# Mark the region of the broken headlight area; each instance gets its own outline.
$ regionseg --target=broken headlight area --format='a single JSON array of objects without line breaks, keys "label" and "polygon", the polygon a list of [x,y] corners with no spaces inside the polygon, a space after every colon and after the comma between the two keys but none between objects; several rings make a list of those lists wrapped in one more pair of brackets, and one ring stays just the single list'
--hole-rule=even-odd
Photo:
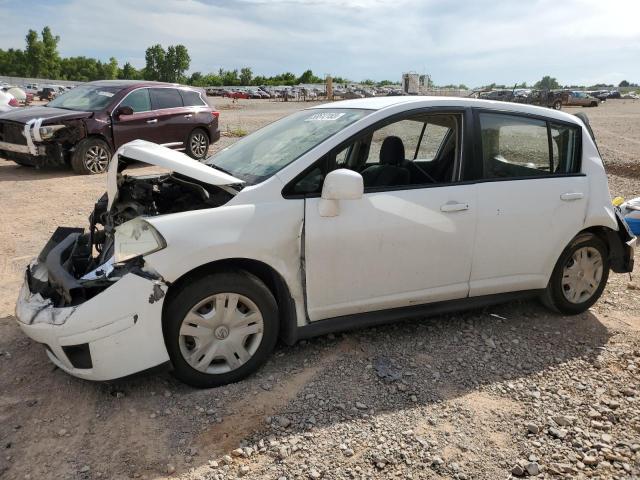
[{"label": "broken headlight area", "polygon": [[139,256],[121,264],[115,262],[113,256],[102,262],[101,252],[96,252],[91,243],[91,235],[78,228],[58,227],[38,258],[29,266],[26,273],[29,289],[32,294],[38,294],[48,301],[47,303],[55,307],[76,306],[94,297],[128,273],[133,273],[149,279],[161,280],[157,274],[145,270],[143,260]]}]

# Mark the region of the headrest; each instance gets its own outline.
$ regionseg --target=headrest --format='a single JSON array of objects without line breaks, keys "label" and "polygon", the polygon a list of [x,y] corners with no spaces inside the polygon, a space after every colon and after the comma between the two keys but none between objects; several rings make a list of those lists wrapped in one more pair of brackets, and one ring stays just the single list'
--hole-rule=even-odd
[{"label": "headrest", "polygon": [[396,136],[388,136],[384,140],[380,150],[380,164],[392,165],[395,166],[405,160],[405,149],[402,140]]}]

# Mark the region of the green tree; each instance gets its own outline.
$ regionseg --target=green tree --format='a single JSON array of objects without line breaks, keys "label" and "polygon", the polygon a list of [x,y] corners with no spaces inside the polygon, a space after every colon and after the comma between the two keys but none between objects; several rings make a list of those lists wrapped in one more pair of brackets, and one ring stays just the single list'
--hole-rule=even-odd
[{"label": "green tree", "polygon": [[166,55],[163,67],[161,70],[163,73],[160,80],[168,82],[180,82],[185,80],[184,75],[189,68],[190,64],[190,57],[187,48],[183,45],[177,45],[175,46],[169,46],[167,49]]},{"label": "green tree", "polygon": [[126,62],[123,67],[119,70],[117,78],[122,79],[141,79],[143,74],[137,70],[128,62]]},{"label": "green tree", "polygon": [[240,69],[240,73],[239,78],[240,85],[246,86],[251,85],[253,74],[252,69],[248,67],[244,67]]},{"label": "green tree", "polygon": [[35,30],[30,29],[25,37],[26,41],[25,58],[27,62],[27,67],[26,71],[29,76],[34,77],[40,77],[44,67],[45,61],[44,45],[40,40],[38,34]]},{"label": "green tree", "polygon": [[147,80],[153,80],[157,81],[161,79],[165,62],[166,52],[160,44],[156,44],[146,49],[145,58],[144,78]]},{"label": "green tree", "polygon": [[318,77],[313,74],[312,70],[309,69],[304,72],[303,73],[297,80],[297,83],[305,84],[322,83],[323,81],[322,79]]},{"label": "green tree", "polygon": [[624,80],[620,82],[618,86],[621,87],[629,87],[630,85],[630,83],[626,80]]},{"label": "green tree", "polygon": [[42,75],[46,77],[54,79],[59,77],[60,73],[60,56],[58,50],[58,44],[60,40],[59,36],[54,36],[49,26],[45,26],[41,32],[42,38],[43,63],[42,68]]},{"label": "green tree", "polygon": [[113,57],[111,57],[108,63],[102,63],[99,73],[102,79],[117,79],[119,69],[117,60]]},{"label": "green tree", "polygon": [[546,89],[551,90],[560,88],[560,84],[558,82],[556,78],[546,75],[539,81],[534,85],[534,88],[539,89]]}]

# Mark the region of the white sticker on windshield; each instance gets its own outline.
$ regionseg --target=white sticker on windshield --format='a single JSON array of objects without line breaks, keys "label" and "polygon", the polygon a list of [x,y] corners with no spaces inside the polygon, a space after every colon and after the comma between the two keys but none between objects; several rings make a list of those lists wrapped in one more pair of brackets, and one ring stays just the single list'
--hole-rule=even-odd
[{"label": "white sticker on windshield", "polygon": [[328,112],[326,113],[317,113],[312,115],[304,121],[334,121],[346,114],[344,113],[338,113]]},{"label": "white sticker on windshield", "polygon": [[113,97],[114,95],[114,93],[106,91],[98,91],[97,94],[103,96],[109,97]]}]

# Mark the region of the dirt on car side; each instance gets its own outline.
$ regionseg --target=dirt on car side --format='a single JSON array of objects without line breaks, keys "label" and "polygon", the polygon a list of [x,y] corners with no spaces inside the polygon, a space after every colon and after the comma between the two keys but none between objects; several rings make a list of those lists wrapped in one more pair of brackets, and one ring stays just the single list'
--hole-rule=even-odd
[{"label": "dirt on car side", "polygon": [[[573,317],[552,315],[535,302],[519,302],[486,309],[317,338],[291,347],[280,346],[265,368],[245,381],[218,389],[197,391],[183,385],[166,373],[107,383],[88,383],[54,370],[41,347],[20,334],[12,312],[24,269],[58,225],[82,225],[105,187],[104,175],[76,177],[68,170],[49,168],[36,170],[0,160],[0,447],[0,478],[19,478],[255,478],[449,478],[488,479],[543,474],[568,478],[598,475],[602,478],[634,478],[640,476],[640,282],[635,276],[612,274],[603,298],[585,314]],[[609,176],[611,195],[639,196],[640,103],[632,100],[611,100],[588,112]],[[233,101],[216,97],[223,137],[213,148],[229,146],[237,137],[309,104],[259,100]],[[584,109],[566,108],[570,114]]]}]

